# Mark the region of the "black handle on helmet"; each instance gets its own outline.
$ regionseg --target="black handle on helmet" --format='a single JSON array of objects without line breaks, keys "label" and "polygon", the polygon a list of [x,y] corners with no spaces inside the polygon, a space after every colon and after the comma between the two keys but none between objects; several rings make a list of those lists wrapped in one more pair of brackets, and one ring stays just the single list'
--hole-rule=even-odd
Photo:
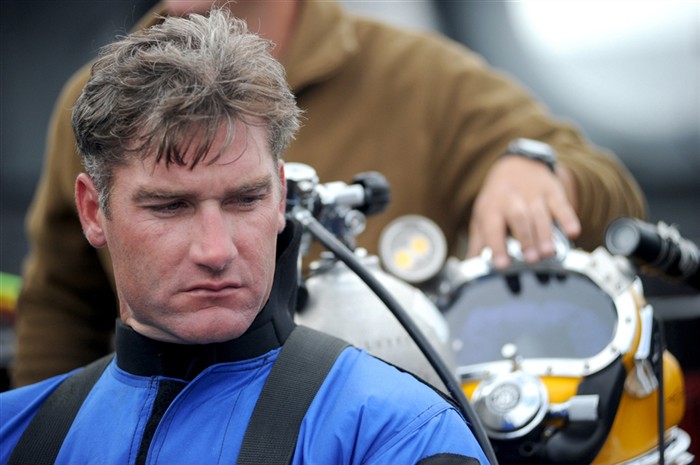
[{"label": "black handle on helmet", "polygon": [[688,284],[696,289],[700,290],[700,252],[695,244],[689,240],[682,237],[676,228],[661,222],[656,225],[632,218],[625,217],[614,220],[608,227],[605,234],[605,242],[608,249],[611,253],[627,256],[641,266],[647,266],[672,280],[679,280]]}]

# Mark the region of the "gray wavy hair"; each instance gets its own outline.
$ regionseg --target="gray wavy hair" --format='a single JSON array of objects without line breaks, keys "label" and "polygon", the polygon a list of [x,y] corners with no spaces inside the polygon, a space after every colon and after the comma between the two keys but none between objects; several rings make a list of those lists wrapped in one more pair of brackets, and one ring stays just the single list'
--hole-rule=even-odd
[{"label": "gray wavy hair", "polygon": [[[216,135],[224,123],[227,129],[226,145],[234,139],[236,121],[252,124],[261,120],[266,127],[270,149],[276,164],[299,128],[300,111],[286,81],[284,69],[269,53],[270,42],[248,31],[244,21],[234,18],[226,10],[214,9],[207,16],[192,15],[187,18],[169,17],[156,26],[130,34],[103,48],[92,68],[91,77],[73,108],[72,123],[83,164],[99,192],[101,208],[109,215],[108,202],[114,167],[125,164],[133,156],[143,159],[155,154],[156,162],[172,163],[193,168],[199,163],[213,163],[222,154],[209,155]],[[191,159],[185,161],[184,156],[190,146],[193,133],[202,137]]]}]

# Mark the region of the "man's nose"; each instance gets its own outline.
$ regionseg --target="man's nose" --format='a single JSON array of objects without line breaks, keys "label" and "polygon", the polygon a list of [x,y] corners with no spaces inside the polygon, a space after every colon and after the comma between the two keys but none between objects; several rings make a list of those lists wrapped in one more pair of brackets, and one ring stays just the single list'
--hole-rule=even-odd
[{"label": "man's nose", "polygon": [[208,209],[201,211],[197,217],[197,227],[193,228],[192,233],[191,258],[196,264],[218,272],[222,271],[233,261],[237,254],[237,250],[235,246],[232,228],[221,211],[217,209]]}]

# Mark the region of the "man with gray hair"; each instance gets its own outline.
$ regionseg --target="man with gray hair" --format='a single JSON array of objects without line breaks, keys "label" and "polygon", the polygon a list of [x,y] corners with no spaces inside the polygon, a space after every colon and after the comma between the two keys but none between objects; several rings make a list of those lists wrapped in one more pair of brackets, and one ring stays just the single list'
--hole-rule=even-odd
[{"label": "man with gray hair", "polygon": [[[335,1],[267,0],[229,2],[218,0],[165,0],[140,20],[137,30],[159,23],[163,16],[185,16],[191,12],[205,14],[215,4],[246,21],[257,33],[276,44],[270,53],[284,65],[289,85],[304,113],[304,124],[285,153],[285,161],[303,163],[313,167],[321,181],[348,180],[363,171],[379,171],[392,185],[392,199],[385,212],[370,218],[356,245],[376,255],[382,231],[392,220],[407,215],[423,215],[436,222],[447,238],[450,255],[460,258],[480,253],[486,246],[492,250],[494,265],[507,263],[506,234],[512,234],[523,246],[528,262],[553,255],[552,225],[555,221],[576,245],[590,251],[601,244],[607,223],[620,216],[644,217],[644,197],[626,168],[611,154],[597,148],[569,123],[554,117],[519,84],[498,72],[472,51],[437,34],[400,28],[352,14]],[[55,105],[48,133],[44,167],[26,223],[31,249],[24,266],[15,319],[17,350],[12,367],[13,386],[33,383],[89,363],[113,350],[113,320],[117,316],[116,291],[109,248],[94,249],[84,239],[73,196],[75,178],[82,169],[70,121],[71,109],[90,76],[87,64],[66,83]],[[554,163],[551,150],[532,150],[533,144],[510,144],[523,138],[543,142],[558,154]]]},{"label": "man with gray hair", "polygon": [[[393,367],[335,339],[294,325],[290,307],[295,301],[299,227],[285,219],[285,176],[281,156],[298,128],[299,110],[287,85],[282,66],[268,54],[268,42],[246,31],[245,23],[215,9],[207,16],[173,17],[104,48],[73,111],[73,126],[86,172],[78,175],[74,192],[84,235],[94,248],[110,247],[120,312],[116,330],[116,355],[95,371],[94,366],[0,394],[0,463],[13,463],[48,441],[72,414],[54,450],[55,463],[148,464],[276,463],[269,457],[278,447],[250,448],[250,441],[292,429],[292,449],[281,462],[297,464],[484,464],[489,462],[461,414],[434,390]],[[72,412],[66,406],[74,401],[59,401],[58,416],[42,424],[47,408],[68,384],[86,392]],[[307,394],[306,383],[319,366],[327,366],[298,418],[288,420],[286,408]],[[259,421],[266,405],[271,405],[272,427]],[[92,385],[79,375],[96,372]]]}]

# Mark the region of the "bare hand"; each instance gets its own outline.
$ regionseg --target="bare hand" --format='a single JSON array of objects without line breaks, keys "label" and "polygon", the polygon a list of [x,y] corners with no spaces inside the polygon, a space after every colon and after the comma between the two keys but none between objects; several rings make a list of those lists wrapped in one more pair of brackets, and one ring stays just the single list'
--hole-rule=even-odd
[{"label": "bare hand", "polygon": [[557,168],[558,175],[553,174],[543,163],[518,156],[508,156],[502,158],[492,167],[476,200],[470,223],[468,256],[478,255],[485,247],[491,248],[494,267],[502,270],[511,262],[506,249],[506,238],[509,234],[521,244],[524,259],[530,263],[552,256],[555,252],[553,237],[553,222],[556,222],[565,234],[572,239],[580,234],[581,226],[574,207],[575,199],[570,199],[574,191],[571,178],[562,166]]}]

